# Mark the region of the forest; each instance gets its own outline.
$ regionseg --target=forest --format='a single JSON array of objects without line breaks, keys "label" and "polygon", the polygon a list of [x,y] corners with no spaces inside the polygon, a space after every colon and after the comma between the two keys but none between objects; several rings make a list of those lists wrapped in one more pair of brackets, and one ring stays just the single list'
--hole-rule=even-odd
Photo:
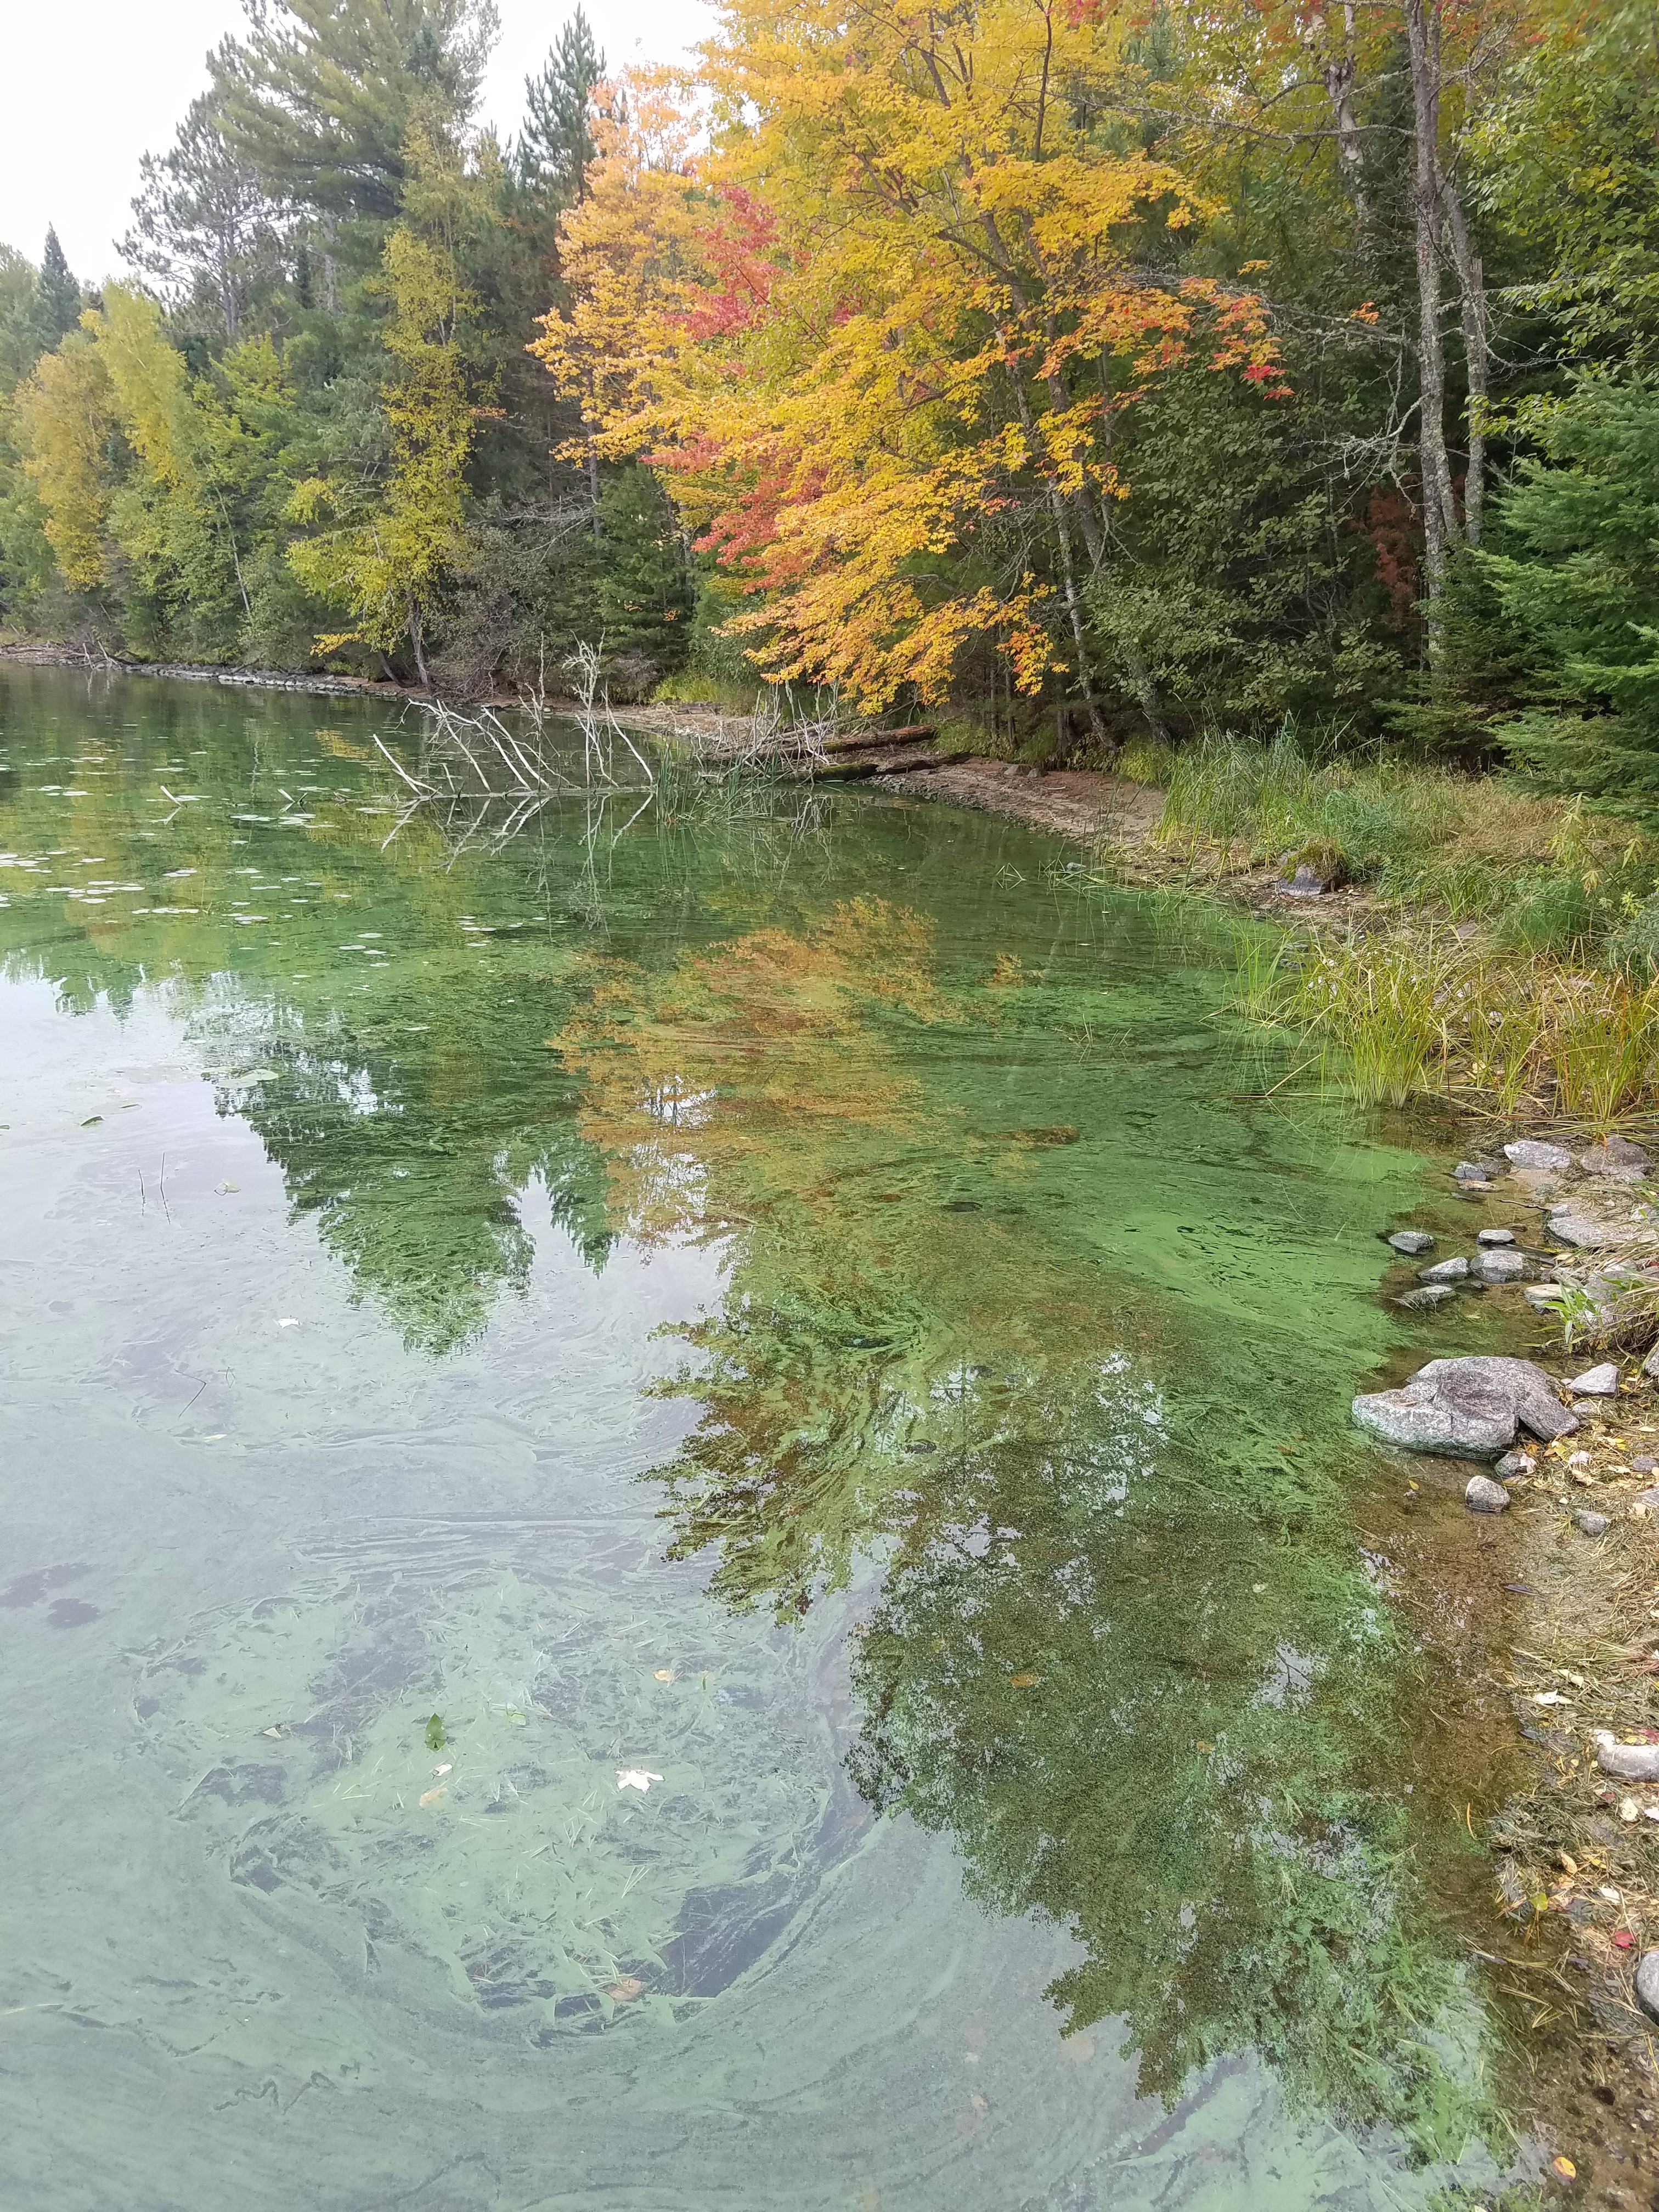
[{"label": "forest", "polygon": [[576,645],[597,645],[614,696],[740,702],[781,684],[862,713],[929,714],[984,750],[1045,763],[1169,761],[1195,741],[1289,732],[1319,758],[1400,750],[1453,766],[1510,765],[1617,813],[1650,811],[1659,756],[1659,17],[1632,0],[969,0],[927,9],[727,0],[694,67],[613,74],[580,8],[562,27],[507,144],[477,120],[494,23],[489,0],[270,0],[216,50],[173,143],[144,160],[118,281],[81,282],[50,235],[40,264],[0,248],[0,617],[9,632],[132,658],[391,676],[463,698],[559,685]]}]

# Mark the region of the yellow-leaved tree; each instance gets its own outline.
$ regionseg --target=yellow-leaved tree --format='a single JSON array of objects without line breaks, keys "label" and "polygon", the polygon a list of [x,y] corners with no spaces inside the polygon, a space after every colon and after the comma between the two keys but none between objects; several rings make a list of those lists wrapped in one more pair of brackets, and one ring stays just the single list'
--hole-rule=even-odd
[{"label": "yellow-leaved tree", "polygon": [[635,81],[612,106],[587,197],[565,218],[561,246],[570,304],[546,317],[538,349],[611,454],[647,450],[709,546],[754,601],[732,623],[769,674],[833,684],[862,705],[882,705],[906,686],[923,700],[942,700],[969,659],[996,659],[1014,687],[1031,693],[1064,669],[1099,732],[1085,616],[1087,576],[1109,557],[1114,422],[1143,383],[1199,347],[1212,364],[1271,382],[1278,376],[1259,299],[1206,282],[1148,275],[1199,205],[1181,171],[1146,148],[1128,104],[1140,77],[1125,53],[1131,19],[1082,0],[967,0],[919,14],[885,0],[853,13],[817,0],[730,0],[696,82]]},{"label": "yellow-leaved tree", "polygon": [[110,379],[91,335],[71,331],[56,350],[45,354],[16,392],[15,404],[26,472],[45,511],[44,531],[60,572],[74,590],[94,590],[104,580],[105,533],[111,487],[109,445],[115,418]]},{"label": "yellow-leaved tree", "polygon": [[291,520],[321,527],[289,549],[289,562],[308,588],[352,610],[355,627],[318,639],[321,653],[356,641],[385,651],[406,635],[422,684],[429,682],[424,642],[433,598],[464,544],[465,468],[475,431],[457,331],[473,307],[448,244],[421,236],[405,222],[391,231],[378,282],[390,307],[382,338],[397,371],[382,387],[381,402],[391,434],[391,463],[380,483],[310,477],[296,486],[289,510]]}]

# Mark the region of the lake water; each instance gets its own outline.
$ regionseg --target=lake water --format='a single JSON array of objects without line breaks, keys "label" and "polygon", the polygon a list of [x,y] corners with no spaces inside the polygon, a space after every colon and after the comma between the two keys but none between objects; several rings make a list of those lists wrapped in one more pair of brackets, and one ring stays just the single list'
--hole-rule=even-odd
[{"label": "lake water", "polygon": [[375,736],[415,763],[420,731],[379,705],[14,669],[0,674],[0,1206],[3,1237],[5,1832],[0,2060],[8,2212],[222,2212],[225,2207],[890,2212],[1426,2206],[1501,2141],[1493,2030],[1440,1898],[1467,1877],[1474,1848],[1427,1786],[1425,1669],[1362,1533],[1370,1462],[1346,1425],[1346,1399],[1408,1336],[1381,1297],[1387,1229],[1431,1188],[1429,1163],[1316,1104],[1274,1099],[1220,1010],[1230,955],[1219,922],[1091,883],[1066,850],[1012,825],[880,796],[696,785],[558,799],[500,841],[501,811],[410,806]]}]

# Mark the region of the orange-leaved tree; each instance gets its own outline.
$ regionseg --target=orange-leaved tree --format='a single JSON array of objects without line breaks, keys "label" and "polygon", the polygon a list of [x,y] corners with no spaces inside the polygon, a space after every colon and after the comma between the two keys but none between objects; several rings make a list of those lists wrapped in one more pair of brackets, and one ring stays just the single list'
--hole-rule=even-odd
[{"label": "orange-leaved tree", "polygon": [[902,690],[939,702],[969,659],[998,657],[1014,686],[1030,694],[1064,672],[1097,722],[1084,601],[1088,574],[1109,556],[1113,423],[1143,382],[1201,346],[1206,359],[1272,383],[1278,375],[1259,300],[1170,273],[1177,234],[1200,210],[1188,179],[1143,138],[1131,108],[1140,77],[1127,54],[1133,19],[1088,0],[985,0],[912,12],[884,0],[852,10],[816,0],[730,0],[695,80],[634,82],[614,101],[587,197],[565,220],[562,247],[569,305],[549,315],[538,348],[612,454],[646,450],[751,604],[732,623],[768,673],[836,684],[860,705],[881,706]]}]

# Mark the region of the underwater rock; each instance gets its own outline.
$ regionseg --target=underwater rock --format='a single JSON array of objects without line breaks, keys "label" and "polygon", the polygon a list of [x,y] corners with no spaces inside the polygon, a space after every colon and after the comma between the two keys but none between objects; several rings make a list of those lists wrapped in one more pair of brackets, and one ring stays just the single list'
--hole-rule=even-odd
[{"label": "underwater rock", "polygon": [[1490,1247],[1512,1244],[1516,1242],[1515,1232],[1510,1229],[1500,1227],[1484,1227],[1477,1232],[1477,1240],[1480,1244]]},{"label": "underwater rock", "polygon": [[1571,1155],[1565,1147],[1540,1140],[1523,1139],[1505,1145],[1503,1148],[1506,1158],[1514,1166],[1531,1170],[1565,1170],[1573,1165]]},{"label": "underwater rock", "polygon": [[1351,1411],[1356,1425],[1382,1441],[1412,1450],[1448,1455],[1493,1459],[1514,1445],[1520,1427],[1548,1442],[1578,1427],[1576,1417],[1557,1400],[1551,1377],[1533,1362],[1510,1358],[1475,1356],[1431,1360],[1399,1389],[1355,1396]]},{"label": "underwater rock", "polygon": [[1436,1240],[1432,1235],[1421,1231],[1404,1230],[1395,1232],[1389,1237],[1386,1242],[1397,1251],[1407,1256],[1416,1256],[1432,1248]]},{"label": "underwater rock", "polygon": [[1401,1307],[1413,1310],[1432,1309],[1446,1303],[1456,1296],[1455,1289],[1449,1284],[1433,1284],[1402,1294],[1394,1302]]},{"label": "underwater rock", "polygon": [[1529,1474],[1534,1471],[1536,1462],[1534,1455],[1523,1449],[1516,1449],[1507,1453],[1496,1462],[1493,1471],[1498,1480],[1510,1480],[1519,1476]]},{"label": "underwater rock", "polygon": [[1425,1284],[1450,1283],[1468,1279],[1470,1270],[1467,1257],[1458,1255],[1435,1264],[1419,1272],[1419,1279]]},{"label": "underwater rock", "polygon": [[1491,1179],[1486,1170],[1481,1166],[1466,1161],[1459,1163],[1453,1171],[1453,1178],[1469,1188],[1484,1188],[1489,1187]]},{"label": "underwater rock", "polygon": [[1595,1730],[1596,1763],[1602,1771],[1616,1778],[1633,1781],[1659,1781],[1659,1744],[1630,1744],[1620,1742],[1609,1730]]},{"label": "underwater rock", "polygon": [[1569,1381],[1567,1386],[1571,1392],[1579,1396],[1611,1396],[1616,1394],[1620,1371],[1615,1363],[1606,1362],[1596,1365]]},{"label": "underwater rock", "polygon": [[1469,1480],[1465,1491],[1465,1504],[1470,1510],[1485,1513],[1498,1513],[1507,1510],[1511,1501],[1509,1493],[1501,1484],[1486,1476],[1477,1474]]}]

